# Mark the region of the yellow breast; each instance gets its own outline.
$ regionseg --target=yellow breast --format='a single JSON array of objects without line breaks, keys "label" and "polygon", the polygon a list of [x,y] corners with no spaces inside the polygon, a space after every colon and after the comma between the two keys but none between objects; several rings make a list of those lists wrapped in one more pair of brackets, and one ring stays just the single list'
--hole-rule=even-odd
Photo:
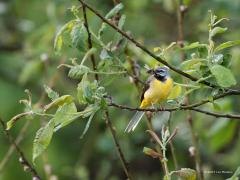
[{"label": "yellow breast", "polygon": [[150,106],[156,103],[159,103],[166,100],[173,86],[173,81],[169,76],[166,81],[162,82],[158,80],[155,78],[150,82],[150,86],[148,90],[144,93],[144,98],[142,102],[140,107],[142,108]]}]

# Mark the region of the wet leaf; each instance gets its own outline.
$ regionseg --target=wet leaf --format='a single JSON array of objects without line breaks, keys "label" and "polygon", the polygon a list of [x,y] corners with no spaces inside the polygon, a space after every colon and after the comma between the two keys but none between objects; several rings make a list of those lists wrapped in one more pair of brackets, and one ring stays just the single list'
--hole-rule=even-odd
[{"label": "wet leaf", "polygon": [[224,66],[219,65],[215,65],[213,66],[212,66],[210,70],[212,74],[213,74],[216,79],[217,83],[222,87],[230,87],[236,84],[236,82],[235,78],[232,73],[229,69],[224,67]]}]

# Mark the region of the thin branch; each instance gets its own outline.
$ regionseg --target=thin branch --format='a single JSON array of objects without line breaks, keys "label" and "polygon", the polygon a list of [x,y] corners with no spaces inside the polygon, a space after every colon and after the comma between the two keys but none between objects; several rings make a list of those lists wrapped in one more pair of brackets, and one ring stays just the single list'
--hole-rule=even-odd
[{"label": "thin branch", "polygon": [[[82,5],[84,20],[84,25],[87,31],[88,37],[88,48],[91,49],[92,47],[92,39],[88,24],[87,16],[86,11],[86,7],[83,3]],[[90,56],[94,72],[95,71],[97,70],[96,64],[95,57],[93,54]],[[98,75],[96,72],[95,77],[95,79],[98,80]]]},{"label": "thin branch", "polygon": [[129,167],[124,155],[121,149],[121,147],[119,143],[116,135],[116,131],[109,117],[109,113],[106,109],[105,113],[105,117],[106,123],[110,130],[115,144],[115,146],[118,152],[123,168],[126,175],[129,180],[131,180],[132,179],[130,174],[129,171]]},{"label": "thin branch", "polygon": [[182,110],[191,110],[208,115],[217,117],[230,118],[236,119],[240,119],[240,115],[228,114],[224,114],[216,113],[199,109],[190,107],[181,106],[178,108],[135,108],[127,106],[121,105],[111,102],[107,104],[109,105],[107,106],[113,107],[120,108],[118,109],[123,109],[131,111],[136,111],[155,112],[166,111],[170,112]]},{"label": "thin branch", "polygon": [[[12,143],[8,150],[6,154],[2,160],[0,164],[0,173],[1,173],[3,169],[6,165],[6,164],[9,160],[11,156],[14,151],[14,149],[15,149],[13,144]],[[19,145],[22,140],[23,140],[25,133],[27,129],[31,123],[33,121],[26,121],[26,122],[20,131],[20,132],[17,137],[15,141],[16,145]]]},{"label": "thin branch", "polygon": [[240,95],[240,91],[233,90],[229,90],[225,92],[224,93],[213,96],[213,98],[211,99],[209,98],[196,103],[189,105],[184,106],[187,108],[192,108],[200,106],[207,103],[212,102],[215,100],[220,99],[227,96],[236,95]]},{"label": "thin branch", "polygon": [[24,154],[18,145],[17,145],[12,137],[6,129],[6,126],[3,120],[0,117],[0,122],[2,126],[4,133],[6,136],[8,140],[14,147],[19,156],[19,162],[21,163],[25,170],[29,171],[32,175],[32,176],[34,179],[35,180],[39,180],[41,179],[34,167],[29,163],[27,159],[26,159]]},{"label": "thin branch", "polygon": [[[116,135],[115,128],[114,128],[110,119],[108,109],[106,109],[105,112],[105,120],[108,128],[109,128],[113,138],[114,143],[118,153],[120,159],[125,173],[128,179],[130,180],[132,179],[130,174],[129,172],[129,168],[125,157],[123,153],[120,145]],[[88,36],[88,48],[90,49],[92,48],[92,44],[91,33],[89,30],[88,23],[87,19],[86,10],[85,4],[81,1],[80,1],[82,5],[83,8],[84,24],[87,30]],[[90,57],[92,58],[93,70],[96,71],[97,71],[97,69],[95,59],[93,55]],[[98,82],[99,76],[98,78],[98,74],[95,74],[95,78]]]},{"label": "thin branch", "polygon": [[222,114],[208,111],[195,108],[191,108],[191,110],[202,113],[207,115],[214,116],[217,118],[221,117],[224,118],[236,119],[240,119],[240,115],[231,114],[225,113],[227,114]]}]

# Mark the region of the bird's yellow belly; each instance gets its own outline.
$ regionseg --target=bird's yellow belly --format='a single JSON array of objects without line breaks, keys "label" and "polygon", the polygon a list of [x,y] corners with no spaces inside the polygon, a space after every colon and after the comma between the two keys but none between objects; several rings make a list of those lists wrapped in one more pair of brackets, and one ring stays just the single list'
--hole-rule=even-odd
[{"label": "bird's yellow belly", "polygon": [[142,108],[150,106],[154,104],[159,103],[167,99],[168,95],[169,95],[173,85],[173,82],[171,78],[169,78],[164,82],[162,82],[156,79],[155,79],[151,81],[149,89],[144,93],[144,98],[142,102],[140,107]]}]

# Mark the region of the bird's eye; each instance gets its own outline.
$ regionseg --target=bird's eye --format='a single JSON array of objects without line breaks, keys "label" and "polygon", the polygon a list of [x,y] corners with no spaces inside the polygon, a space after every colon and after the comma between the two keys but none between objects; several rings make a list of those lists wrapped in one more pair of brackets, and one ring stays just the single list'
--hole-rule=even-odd
[{"label": "bird's eye", "polygon": [[162,70],[157,70],[157,73],[164,73],[166,71]]}]

